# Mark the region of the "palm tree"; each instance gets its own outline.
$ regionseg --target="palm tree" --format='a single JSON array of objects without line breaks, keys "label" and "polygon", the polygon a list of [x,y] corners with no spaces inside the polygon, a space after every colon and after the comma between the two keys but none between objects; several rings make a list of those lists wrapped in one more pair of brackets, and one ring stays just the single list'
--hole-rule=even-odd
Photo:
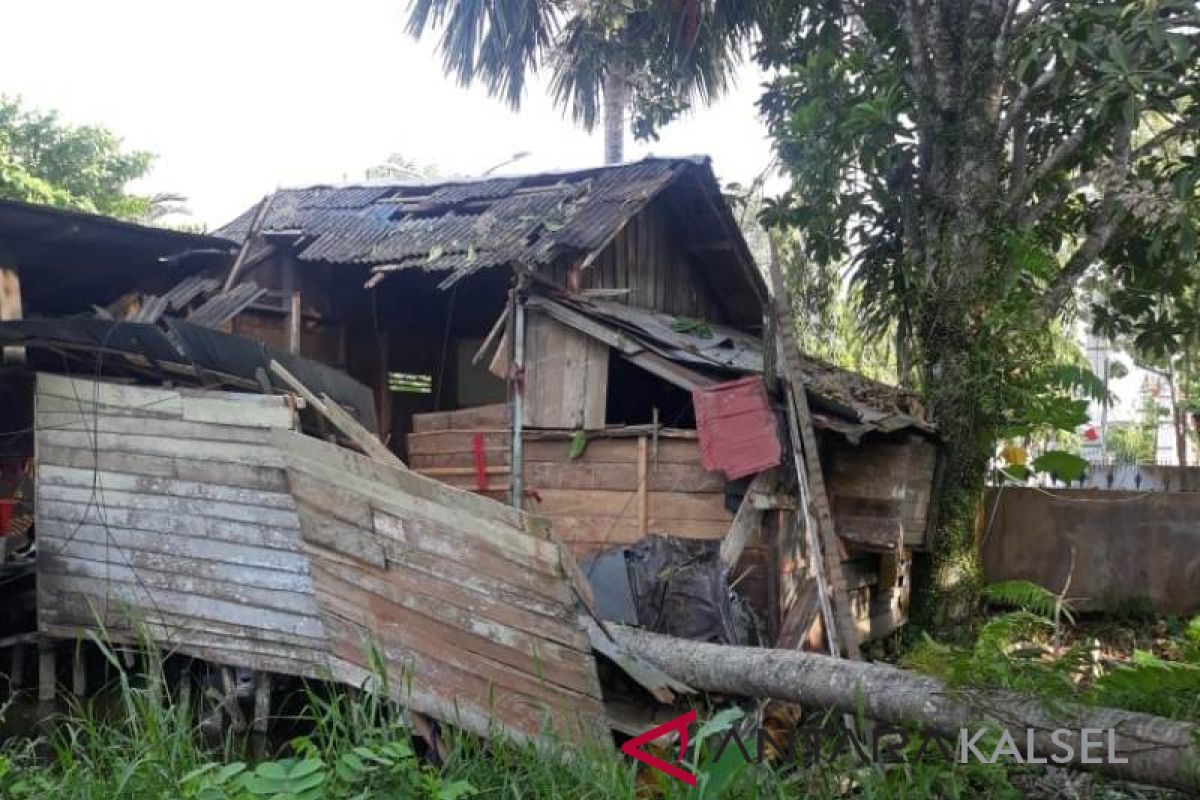
[{"label": "palm tree", "polygon": [[479,79],[491,95],[503,97],[514,109],[519,107],[528,76],[547,66],[551,71],[551,90],[556,103],[589,132],[603,118],[605,163],[619,163],[623,157],[626,112],[634,111],[633,128],[639,137],[653,137],[656,130],[698,102],[709,104],[727,90],[753,28],[754,0],[498,0],[413,0],[407,28],[417,38],[429,29],[442,28],[439,43],[446,71],[466,86]]}]

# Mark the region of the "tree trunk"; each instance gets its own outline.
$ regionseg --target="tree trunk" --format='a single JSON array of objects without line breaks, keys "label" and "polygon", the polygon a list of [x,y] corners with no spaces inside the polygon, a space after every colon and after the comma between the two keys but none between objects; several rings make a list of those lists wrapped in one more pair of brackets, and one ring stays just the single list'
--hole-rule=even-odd
[{"label": "tree trunk", "polygon": [[624,159],[625,117],[629,96],[628,76],[629,66],[627,58],[621,55],[615,55],[609,63],[604,83],[603,114],[604,136],[604,157],[606,165],[621,164]]},{"label": "tree trunk", "polygon": [[[913,724],[954,739],[957,756],[960,730],[969,729],[969,737],[987,723],[1007,728],[1023,754],[1027,750],[1027,730],[1034,729],[1033,751],[1044,758],[1061,753],[1061,742],[1070,743],[1076,755],[1068,764],[1124,780],[1194,791],[1200,788],[1200,756],[1195,725],[1139,713],[1070,705],[1052,713],[1041,700],[1009,692],[957,690],[952,692],[938,680],[885,665],[849,661],[801,651],[727,646],[684,640],[609,623],[615,638],[629,651],[696,689],[735,696],[779,699],[854,714],[861,712],[866,718],[896,725]],[[1080,759],[1080,731],[1084,729],[1115,730],[1114,754],[1125,763],[1083,763]],[[1071,730],[1052,743],[1051,731]],[[1107,762],[1107,754],[1092,748],[1093,756]],[[992,754],[987,747],[979,747],[987,756]]]}]

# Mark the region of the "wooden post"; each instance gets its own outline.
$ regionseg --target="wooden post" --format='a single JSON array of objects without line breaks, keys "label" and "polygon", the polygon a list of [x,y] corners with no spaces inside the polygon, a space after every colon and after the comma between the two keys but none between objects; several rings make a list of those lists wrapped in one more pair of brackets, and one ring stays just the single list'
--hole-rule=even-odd
[{"label": "wooden post", "polygon": [[295,256],[293,250],[290,246],[281,249],[280,255],[281,267],[281,286],[285,301],[289,304],[287,318],[288,344],[288,353],[295,355],[300,354],[300,335],[302,320],[302,297],[296,282]]},{"label": "wooden post", "polygon": [[191,674],[192,660],[189,658],[185,658],[182,663],[177,683],[178,689],[178,700],[181,706],[189,709],[192,699],[192,683]]},{"label": "wooden post", "polygon": [[648,532],[649,509],[648,482],[648,446],[647,437],[641,435],[638,439],[638,482],[637,491],[639,532],[642,537],[646,536]]},{"label": "wooden post", "polygon": [[55,646],[52,640],[43,640],[39,645],[39,673],[38,696],[39,704],[52,704],[55,698],[56,690],[56,677],[57,667]]},{"label": "wooden post", "polygon": [[236,680],[233,669],[227,666],[220,666],[221,691],[223,696],[222,706],[230,721],[230,728],[235,732],[245,731],[246,722],[238,701]]},{"label": "wooden post", "polygon": [[72,691],[75,696],[81,698],[86,695],[86,657],[85,644],[83,640],[76,640],[73,654],[72,669]]},{"label": "wooden post", "polygon": [[511,317],[513,321],[512,352],[509,381],[512,398],[510,473],[510,501],[513,508],[521,509],[523,504],[523,419],[524,365],[525,309],[517,294],[518,289],[514,288],[510,299]]},{"label": "wooden post", "polygon": [[[19,320],[23,318],[23,308],[21,288],[18,269],[15,258],[0,244],[0,321]],[[14,346],[3,348],[3,362],[10,364],[23,364],[26,360],[26,352],[24,347]]]},{"label": "wooden post", "polygon": [[269,726],[272,685],[272,676],[270,672],[263,670],[256,672],[254,716],[251,728],[258,733],[265,733]]}]

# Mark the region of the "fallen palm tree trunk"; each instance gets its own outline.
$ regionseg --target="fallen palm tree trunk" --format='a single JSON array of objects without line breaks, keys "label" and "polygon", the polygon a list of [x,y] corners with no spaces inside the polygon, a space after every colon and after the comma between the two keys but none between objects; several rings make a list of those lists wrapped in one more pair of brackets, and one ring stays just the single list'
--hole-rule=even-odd
[{"label": "fallen palm tree trunk", "polygon": [[[1092,770],[1123,780],[1195,791],[1200,788],[1200,750],[1197,726],[1141,713],[1075,705],[1051,709],[1036,698],[1010,692],[948,689],[941,681],[886,665],[850,661],[801,651],[725,646],[673,638],[611,623],[608,628],[623,647],[695,689],[726,694],[785,700],[852,713],[862,712],[866,718],[895,725],[913,724],[953,739],[956,759],[962,757],[960,731],[968,730],[967,738],[988,724],[1008,730],[1022,755],[1030,750],[1040,758],[1061,757],[1049,762]],[[1106,731],[1091,738],[1102,745],[1090,749],[1093,761],[1082,760],[1081,731]],[[1066,760],[1064,745],[1070,745],[1074,757]],[[1108,731],[1112,731],[1112,753],[1108,751]],[[977,744],[988,756],[994,751]]]}]

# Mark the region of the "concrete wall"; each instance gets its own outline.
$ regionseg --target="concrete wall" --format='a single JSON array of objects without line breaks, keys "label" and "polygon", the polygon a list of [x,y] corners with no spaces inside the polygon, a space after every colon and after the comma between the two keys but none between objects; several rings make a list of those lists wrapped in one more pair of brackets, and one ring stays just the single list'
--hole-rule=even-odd
[{"label": "concrete wall", "polygon": [[1066,582],[1075,548],[1074,567],[1068,594],[1079,608],[1100,608],[1131,599],[1148,599],[1163,613],[1190,613],[1200,609],[1200,493],[1176,492],[1128,492],[1087,489],[1047,491],[1012,487],[991,491],[982,518],[982,545],[985,577],[989,581],[1026,579],[1059,593]]},{"label": "concrete wall", "polygon": [[1149,492],[1167,491],[1192,492],[1200,491],[1200,467],[1192,466],[1185,467],[1164,465],[1090,465],[1084,479],[1082,488],[1091,488]]}]

